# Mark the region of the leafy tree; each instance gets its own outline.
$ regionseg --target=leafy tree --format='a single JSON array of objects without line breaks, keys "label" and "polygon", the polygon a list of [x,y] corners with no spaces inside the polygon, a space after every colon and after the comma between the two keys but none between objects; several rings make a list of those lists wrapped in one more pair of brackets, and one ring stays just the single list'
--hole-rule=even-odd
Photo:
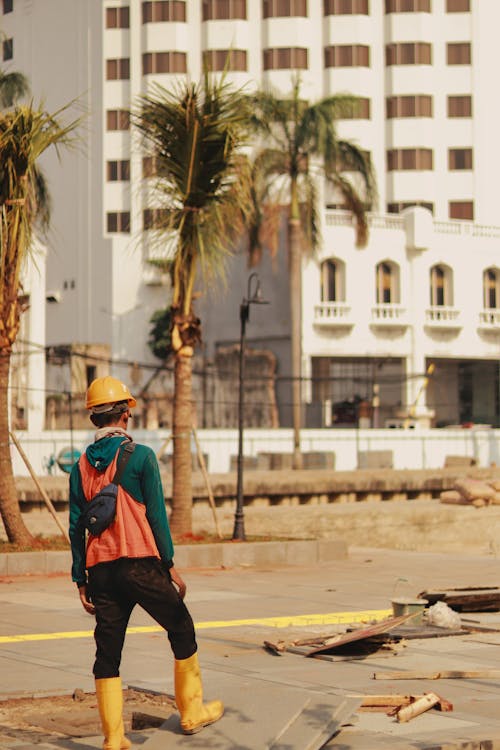
[{"label": "leafy tree", "polygon": [[67,106],[52,114],[31,105],[17,105],[12,109],[0,113],[0,513],[9,541],[20,545],[33,544],[33,539],[22,520],[14,480],[9,443],[9,410],[8,387],[12,349],[19,331],[20,319],[25,307],[22,285],[22,273],[32,246],[33,235],[37,233],[43,234],[48,227],[50,218],[49,197],[45,180],[38,166],[39,157],[52,146],[57,149],[60,144],[68,144],[78,121],[63,124],[62,116]]},{"label": "leafy tree", "polygon": [[4,110],[11,107],[21,99],[29,94],[30,90],[29,84],[27,78],[21,73],[16,71],[8,72],[0,70],[0,109]]},{"label": "leafy tree", "polygon": [[168,307],[154,312],[150,320],[151,327],[148,342],[149,348],[154,355],[165,362],[169,357],[172,352],[171,332],[172,316],[171,308]]},{"label": "leafy tree", "polygon": [[195,283],[200,276],[206,285],[216,277],[224,275],[224,264],[238,235],[243,231],[247,212],[251,210],[250,191],[250,165],[242,150],[246,137],[249,120],[246,97],[227,83],[224,75],[217,79],[206,73],[198,84],[182,80],[171,91],[157,85],[141,99],[133,120],[143,137],[148,152],[152,155],[156,169],[156,199],[160,204],[155,227],[161,242],[175,240],[175,246],[170,256],[166,250],[165,266],[170,272],[172,288],[170,335],[174,358],[173,453],[173,489],[171,527],[174,534],[181,535],[192,532],[191,434],[193,417],[192,398],[192,359],[194,349],[201,341],[201,322],[194,312],[193,297]]},{"label": "leafy tree", "polygon": [[277,245],[276,237],[279,226],[276,209],[286,205],[288,212],[288,232],[293,414],[294,442],[294,468],[300,468],[302,464],[300,449],[301,403],[301,266],[303,250],[314,249],[319,243],[318,221],[318,178],[325,179],[335,190],[346,209],[353,213],[358,246],[365,246],[368,234],[366,208],[375,198],[375,182],[369,157],[355,144],[338,136],[336,126],[337,120],[356,106],[357,98],[345,95],[330,96],[312,103],[302,99],[300,93],[300,79],[296,78],[292,83],[291,95],[284,98],[271,90],[258,91],[251,98],[252,123],[263,144],[255,159],[254,199],[255,203],[254,224],[250,230],[250,252],[258,257],[263,243],[263,237],[274,239],[272,244]]}]

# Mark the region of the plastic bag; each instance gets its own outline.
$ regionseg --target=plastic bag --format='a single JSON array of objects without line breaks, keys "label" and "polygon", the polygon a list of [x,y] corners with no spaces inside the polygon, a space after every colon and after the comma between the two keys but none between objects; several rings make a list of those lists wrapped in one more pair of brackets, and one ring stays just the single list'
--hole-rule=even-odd
[{"label": "plastic bag", "polygon": [[449,629],[457,629],[461,627],[461,619],[459,614],[448,606],[444,601],[438,601],[426,610],[426,620],[428,624]]}]

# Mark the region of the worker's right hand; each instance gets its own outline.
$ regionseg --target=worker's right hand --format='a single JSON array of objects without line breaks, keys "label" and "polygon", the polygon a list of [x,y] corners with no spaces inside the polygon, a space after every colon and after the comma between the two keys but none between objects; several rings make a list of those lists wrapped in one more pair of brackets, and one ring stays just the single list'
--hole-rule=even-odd
[{"label": "worker's right hand", "polygon": [[83,585],[78,587],[80,599],[82,605],[86,612],[92,615],[95,615],[95,608],[88,596],[87,589],[87,585]]}]

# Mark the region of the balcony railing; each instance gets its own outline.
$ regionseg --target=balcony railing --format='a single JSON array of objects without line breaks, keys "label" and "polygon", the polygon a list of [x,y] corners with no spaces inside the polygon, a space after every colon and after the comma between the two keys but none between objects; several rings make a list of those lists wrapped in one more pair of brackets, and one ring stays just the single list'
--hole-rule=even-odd
[{"label": "balcony railing", "polygon": [[500,329],[500,309],[492,308],[482,310],[479,314],[479,327],[485,330],[495,330]]},{"label": "balcony railing", "polygon": [[314,312],[314,324],[322,326],[352,326],[353,323],[350,319],[350,306],[343,302],[325,302],[315,305]]},{"label": "balcony railing", "polygon": [[460,320],[460,312],[457,308],[437,305],[426,309],[426,325],[429,327],[434,327],[442,329],[456,329],[462,327]]},{"label": "balcony railing", "polygon": [[399,327],[408,325],[406,313],[406,309],[399,304],[387,303],[381,303],[372,307],[371,314],[371,324],[378,327]]}]

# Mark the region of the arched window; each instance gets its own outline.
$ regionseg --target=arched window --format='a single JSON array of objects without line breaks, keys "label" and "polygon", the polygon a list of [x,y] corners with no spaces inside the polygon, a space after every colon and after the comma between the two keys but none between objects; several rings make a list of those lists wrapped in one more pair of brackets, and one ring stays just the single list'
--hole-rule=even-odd
[{"label": "arched window", "polygon": [[321,302],[337,302],[345,300],[344,277],[344,263],[337,259],[329,259],[322,262],[320,270],[321,274]]},{"label": "arched window", "polygon": [[452,283],[452,273],[450,268],[444,265],[434,265],[430,271],[430,300],[432,306],[453,306]]},{"label": "arched window", "polygon": [[398,266],[390,261],[381,261],[376,268],[376,304],[392,304],[399,303],[400,299],[399,290],[399,270]]},{"label": "arched window", "polygon": [[484,271],[483,275],[484,307],[490,309],[497,309],[500,305],[500,274],[497,268],[489,268]]}]

